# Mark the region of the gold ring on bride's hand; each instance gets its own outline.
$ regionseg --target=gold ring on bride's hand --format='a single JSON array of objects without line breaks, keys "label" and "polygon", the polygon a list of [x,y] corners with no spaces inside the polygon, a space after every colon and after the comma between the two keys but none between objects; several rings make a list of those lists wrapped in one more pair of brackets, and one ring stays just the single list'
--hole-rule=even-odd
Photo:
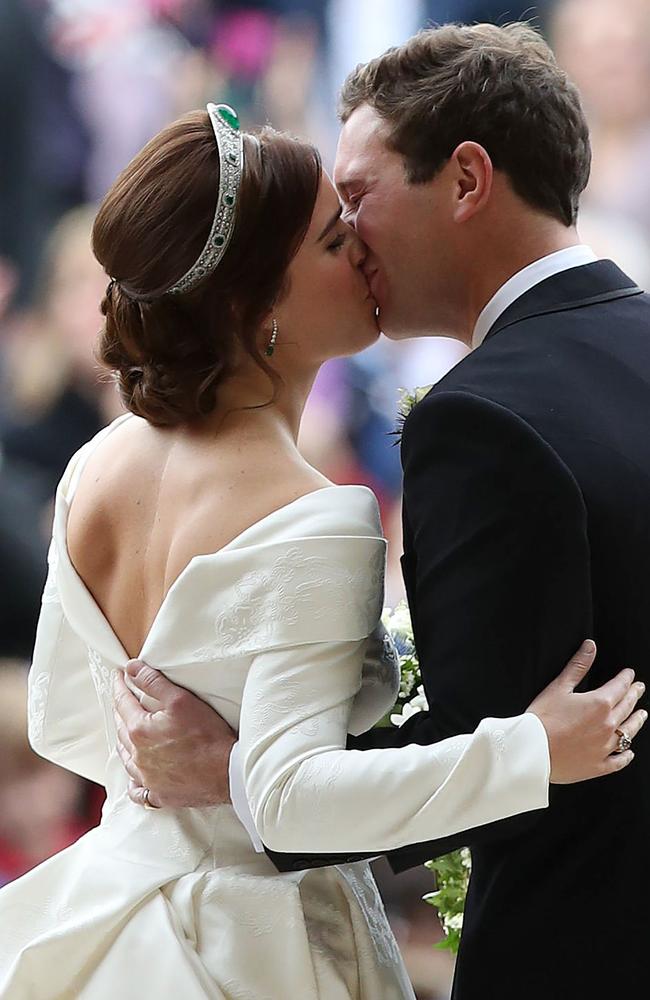
[{"label": "gold ring on bride's hand", "polygon": [[630,749],[632,745],[632,740],[623,729],[617,728],[614,733],[618,736],[618,742],[616,748],[615,753],[622,753]]}]

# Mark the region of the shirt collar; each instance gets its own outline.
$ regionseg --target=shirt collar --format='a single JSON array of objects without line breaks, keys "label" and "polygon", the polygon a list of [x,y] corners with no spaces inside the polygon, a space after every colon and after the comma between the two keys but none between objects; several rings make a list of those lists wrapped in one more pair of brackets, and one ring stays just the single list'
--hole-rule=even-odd
[{"label": "shirt collar", "polygon": [[511,304],[536,285],[548,278],[565,270],[595,262],[598,258],[588,245],[576,245],[552,253],[535,261],[515,274],[501,286],[480,313],[475,325],[472,338],[472,349],[480,346],[496,321]]}]

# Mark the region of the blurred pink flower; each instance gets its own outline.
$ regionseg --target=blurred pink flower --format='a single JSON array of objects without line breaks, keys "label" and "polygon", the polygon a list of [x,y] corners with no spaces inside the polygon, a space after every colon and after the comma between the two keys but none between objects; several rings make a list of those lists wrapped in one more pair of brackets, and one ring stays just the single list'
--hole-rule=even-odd
[{"label": "blurred pink flower", "polygon": [[265,70],[271,55],[275,36],[275,23],[272,17],[260,10],[247,10],[233,13],[225,16],[217,22],[212,44],[212,53],[227,73],[253,80],[260,76]]}]

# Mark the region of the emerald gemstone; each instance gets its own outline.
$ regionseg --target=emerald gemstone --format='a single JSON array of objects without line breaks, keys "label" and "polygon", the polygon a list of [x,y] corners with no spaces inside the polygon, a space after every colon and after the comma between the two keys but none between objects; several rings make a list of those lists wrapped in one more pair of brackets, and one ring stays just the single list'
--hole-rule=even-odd
[{"label": "emerald gemstone", "polygon": [[230,207],[234,206],[235,199],[233,195],[229,194],[225,194],[223,199],[226,205]]},{"label": "emerald gemstone", "polygon": [[225,123],[231,128],[236,131],[240,131],[240,123],[237,114],[232,109],[225,105],[219,105],[217,109],[220,116]]},{"label": "emerald gemstone", "polygon": [[222,235],[217,235],[214,239],[214,244],[218,247],[224,246],[223,245],[225,241],[225,237]]}]

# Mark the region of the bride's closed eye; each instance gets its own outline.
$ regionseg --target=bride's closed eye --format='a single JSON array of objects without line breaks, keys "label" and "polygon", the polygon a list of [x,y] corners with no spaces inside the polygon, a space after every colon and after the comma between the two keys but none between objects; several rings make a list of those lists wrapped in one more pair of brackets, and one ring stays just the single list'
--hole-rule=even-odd
[{"label": "bride's closed eye", "polygon": [[348,234],[344,232],[336,235],[327,245],[327,250],[332,252],[336,252],[342,248],[345,244],[347,239]]}]

